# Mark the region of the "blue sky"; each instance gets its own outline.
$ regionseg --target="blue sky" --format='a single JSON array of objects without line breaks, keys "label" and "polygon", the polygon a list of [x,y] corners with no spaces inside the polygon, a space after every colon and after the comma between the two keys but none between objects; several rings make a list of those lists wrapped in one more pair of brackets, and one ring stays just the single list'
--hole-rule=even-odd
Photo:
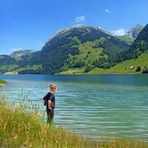
[{"label": "blue sky", "polygon": [[110,31],[114,30],[131,28],[137,24],[141,24],[143,25],[147,24],[148,14],[148,0],[88,0],[0,0],[0,54],[9,54],[14,51],[20,49],[28,49],[41,50],[44,44],[48,39],[52,37],[54,33],[60,29],[71,26],[77,24],[84,24],[94,26],[94,27],[99,26],[106,29]]}]

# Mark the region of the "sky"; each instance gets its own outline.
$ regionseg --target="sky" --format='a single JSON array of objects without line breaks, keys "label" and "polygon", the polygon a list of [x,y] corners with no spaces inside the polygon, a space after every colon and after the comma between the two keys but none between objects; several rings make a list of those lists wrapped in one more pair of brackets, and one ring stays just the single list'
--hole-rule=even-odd
[{"label": "sky", "polygon": [[146,25],[148,22],[148,0],[0,0],[0,54],[9,54],[16,50],[25,49],[41,50],[43,46],[58,30],[78,24],[83,24],[96,27],[101,27],[109,31],[123,31],[133,27],[137,24]]}]

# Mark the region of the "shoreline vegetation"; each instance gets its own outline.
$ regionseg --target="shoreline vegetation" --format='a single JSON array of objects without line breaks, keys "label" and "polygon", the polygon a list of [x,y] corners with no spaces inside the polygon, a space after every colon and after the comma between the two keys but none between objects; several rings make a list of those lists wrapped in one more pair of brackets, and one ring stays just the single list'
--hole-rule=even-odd
[{"label": "shoreline vegetation", "polygon": [[18,108],[14,108],[13,106],[8,106],[6,102],[5,103],[4,98],[1,98],[0,103],[0,147],[30,147],[28,148],[36,147],[43,148],[41,147],[48,148],[46,147],[55,148],[118,148],[116,147],[125,148],[125,147],[132,148],[144,148],[148,147],[148,144],[134,140],[130,139],[116,139],[106,140],[100,139],[100,142],[95,141],[86,139],[86,138],[80,136],[61,128],[58,128],[53,125],[47,124],[40,120],[40,117],[33,113],[27,113],[22,110]]},{"label": "shoreline vegetation", "polygon": [[52,74],[48,73],[20,73],[22,74],[16,73],[11,72],[13,73],[0,73],[2,75],[41,75],[39,74],[43,75],[45,74],[45,75],[49,74],[47,75],[132,75],[130,74],[135,75],[141,75],[141,74],[143,75],[148,74],[148,70],[146,70],[142,72],[134,72],[133,70],[126,72],[128,73],[124,72],[126,73],[120,72],[115,72],[113,71],[111,72],[107,69],[96,68],[91,71],[87,73],[83,71],[85,70],[83,69],[69,69],[69,70],[58,73]]},{"label": "shoreline vegetation", "polygon": [[2,85],[6,85],[7,83],[7,81],[0,79],[0,87]]},{"label": "shoreline vegetation", "polygon": [[[70,69],[60,73],[61,74],[95,74],[93,75],[98,74],[148,74],[148,52],[146,52],[144,53],[138,57],[139,58],[124,61],[110,68],[101,68],[97,67],[93,68],[89,67],[85,68],[76,68]],[[87,68],[87,72],[86,70]]]},{"label": "shoreline vegetation", "polygon": [[[114,66],[109,68],[102,68],[89,66],[87,67],[82,67],[63,69],[63,71],[61,72],[53,73],[56,74],[60,74],[64,75],[71,74],[83,74],[87,75],[108,74],[148,74],[148,51],[145,51],[145,52],[138,57],[139,58],[133,59],[132,59],[121,62]],[[26,73],[21,73],[14,71],[9,71],[4,73],[2,73],[7,75],[26,74],[51,74],[47,72],[49,71],[45,72],[47,73],[38,72],[36,72],[35,68],[33,71],[29,71]],[[55,70],[56,72],[56,69]]]}]

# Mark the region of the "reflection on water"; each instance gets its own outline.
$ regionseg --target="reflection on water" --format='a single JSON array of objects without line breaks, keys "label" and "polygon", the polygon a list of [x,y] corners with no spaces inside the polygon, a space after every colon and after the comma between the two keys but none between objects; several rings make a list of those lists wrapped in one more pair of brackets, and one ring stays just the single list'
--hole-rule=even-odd
[{"label": "reflection on water", "polygon": [[[32,102],[41,105],[43,96],[47,93],[48,89],[48,82],[55,82],[58,86],[58,91],[56,95],[56,102],[55,117],[54,122],[57,126],[65,128],[84,135],[90,138],[96,138],[109,136],[110,137],[117,137],[119,136],[139,138],[147,141],[148,137],[148,75],[99,75],[91,76],[83,75],[85,76],[77,75],[69,76],[59,75],[13,75],[15,76],[0,75],[0,78],[6,79],[8,83],[6,90],[9,96],[9,100],[14,101],[26,94],[31,98]],[[41,111],[45,110],[45,108],[42,104]]]}]

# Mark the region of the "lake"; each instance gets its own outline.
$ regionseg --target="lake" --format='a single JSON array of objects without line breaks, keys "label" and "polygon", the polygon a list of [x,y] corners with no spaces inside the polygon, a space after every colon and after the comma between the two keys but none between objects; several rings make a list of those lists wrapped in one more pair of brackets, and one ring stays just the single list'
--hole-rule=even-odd
[{"label": "lake", "polygon": [[148,142],[148,75],[0,75],[0,79],[4,79],[8,81],[8,85],[4,88],[0,87],[0,92],[6,91],[8,95],[8,100],[12,101],[16,101],[23,95],[28,95],[33,102],[41,105],[41,111],[45,110],[45,106],[42,105],[42,99],[48,91],[48,84],[53,82],[57,84],[58,88],[56,95],[56,105],[54,123],[57,127],[61,127],[82,135],[86,137],[96,139],[108,137],[130,137]]}]

